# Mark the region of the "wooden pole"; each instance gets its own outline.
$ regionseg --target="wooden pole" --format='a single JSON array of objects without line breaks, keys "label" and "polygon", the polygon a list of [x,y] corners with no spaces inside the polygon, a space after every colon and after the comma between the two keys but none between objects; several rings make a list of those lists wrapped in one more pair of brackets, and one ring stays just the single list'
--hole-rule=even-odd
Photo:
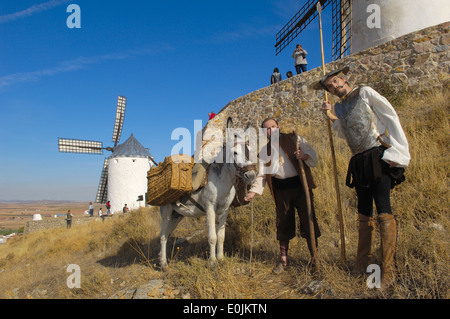
[{"label": "wooden pole", "polygon": [[[337,200],[338,212],[338,216],[340,231],[340,240],[341,247],[340,255],[341,261],[345,266],[346,262],[345,235],[344,230],[344,225],[340,194],[337,172],[335,151],[333,139],[332,135],[331,124],[327,113],[327,126],[330,146],[332,155],[333,169],[335,183],[335,187]],[[319,14],[319,24],[321,45],[322,65],[323,71],[323,75],[326,75],[323,40],[322,24],[321,15],[322,9],[319,1],[317,4],[317,10]],[[328,96],[325,90],[325,99],[328,103]]]},{"label": "wooden pole", "polygon": [[[300,167],[300,173],[301,171],[300,177],[305,194],[306,202],[307,206],[307,210],[309,225],[309,230],[310,238],[312,253],[312,264],[316,264],[315,265],[317,271],[319,268],[319,260],[317,256],[316,238],[315,235],[314,222],[312,212],[311,198],[310,196],[309,187],[306,176],[304,166],[303,160],[299,159],[298,158],[298,162]],[[297,136],[294,131],[294,136],[295,140],[296,150],[299,151],[299,146],[297,140]]]}]

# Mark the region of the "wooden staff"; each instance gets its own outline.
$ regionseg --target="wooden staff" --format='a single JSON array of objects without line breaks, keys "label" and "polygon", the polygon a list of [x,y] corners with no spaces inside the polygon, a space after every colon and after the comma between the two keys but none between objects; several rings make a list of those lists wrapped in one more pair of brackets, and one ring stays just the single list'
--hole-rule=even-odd
[{"label": "wooden staff", "polygon": [[[310,239],[312,251],[313,257],[312,255],[313,260],[312,263],[315,263],[317,271],[319,267],[319,261],[317,257],[317,251],[315,233],[313,215],[312,217],[311,200],[308,182],[306,177],[303,160],[298,159],[301,174],[300,175],[301,182],[305,193],[306,202],[307,206],[307,210],[309,225],[309,229]],[[297,136],[294,131],[294,136],[297,153],[299,150],[299,145],[297,141]]]},{"label": "wooden staff", "polygon": [[[345,266],[346,262],[346,256],[345,241],[344,226],[343,217],[339,187],[337,174],[336,159],[331,127],[330,120],[328,119],[329,111],[327,113],[327,123],[328,133],[331,151],[332,155],[333,169],[334,174],[336,195],[337,199],[338,211],[338,215],[340,231],[340,240],[341,248],[340,255],[341,261]],[[322,8],[319,0],[316,7],[319,14],[319,23],[321,46],[322,64],[323,72],[324,77],[326,73],[324,55],[323,37],[322,28],[322,21],[321,16]],[[325,94],[325,99],[328,103],[328,96],[326,90],[324,90]]]}]

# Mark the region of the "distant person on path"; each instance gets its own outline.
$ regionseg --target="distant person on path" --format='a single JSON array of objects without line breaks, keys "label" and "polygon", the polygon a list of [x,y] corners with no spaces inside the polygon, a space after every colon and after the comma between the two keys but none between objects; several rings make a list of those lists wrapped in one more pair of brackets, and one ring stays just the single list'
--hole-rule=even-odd
[{"label": "distant person on path", "polygon": [[90,202],[89,211],[90,218],[91,217],[93,217],[94,213],[94,208],[92,202]]},{"label": "distant person on path", "polygon": [[107,214],[110,215],[111,213],[110,208],[111,210],[111,206],[110,201],[107,201],[106,206],[107,210]]},{"label": "distant person on path", "polygon": [[288,71],[286,74],[287,78],[291,78],[293,75],[291,71]]},{"label": "distant person on path", "polygon": [[[324,102],[321,109],[333,123],[333,127],[341,138],[345,138],[352,152],[347,174],[346,185],[356,190],[358,203],[359,223],[359,231],[357,255],[353,274],[364,274],[367,267],[371,262],[371,249],[377,220],[380,228],[382,269],[381,289],[386,290],[396,281],[396,270],[395,259],[397,240],[397,223],[391,208],[390,191],[397,185],[405,180],[404,171],[410,161],[409,145],[396,112],[387,99],[370,87],[366,86],[352,88],[347,80],[348,67],[327,73],[320,81],[315,84],[315,89],[323,89],[340,98],[341,102],[334,104],[335,114],[331,113],[331,106],[329,102]],[[373,218],[373,202],[375,202],[378,218]]]},{"label": "distant person on path", "polygon": [[102,220],[103,222],[105,218],[103,213],[102,208],[100,208],[98,214],[99,216]]},{"label": "distant person on path", "polygon": [[306,58],[307,52],[300,44],[297,44],[296,48],[293,53],[292,57],[294,58],[295,62],[295,66],[297,74],[308,71],[307,70],[307,62]]},{"label": "distant person on path", "polygon": [[[285,134],[279,132],[280,127],[275,119],[269,118],[263,121],[261,127],[267,130],[268,144],[264,146],[259,155],[259,172],[257,177],[245,199],[250,202],[257,194],[262,195],[266,182],[269,187],[274,199],[276,208],[276,228],[280,249],[280,260],[273,272],[277,274],[283,272],[288,264],[288,252],[290,240],[296,236],[295,210],[297,210],[300,222],[300,236],[306,239],[312,262],[308,266],[313,272],[315,263],[310,236],[310,232],[306,193],[300,179],[301,170],[299,160],[303,160],[308,183],[308,189],[311,202],[311,211],[313,218],[315,242],[317,248],[317,239],[320,235],[319,227],[315,216],[312,191],[316,186],[310,168],[315,167],[317,163],[316,153],[306,140],[297,134]],[[276,141],[272,141],[272,136],[276,136],[279,133],[279,145],[275,147]],[[279,157],[279,161],[273,161],[272,154]]]},{"label": "distant person on path", "polygon": [[281,75],[279,72],[278,68],[274,68],[274,70],[271,76],[271,84],[277,83],[281,81],[282,80]]},{"label": "distant person on path", "polygon": [[129,212],[129,207],[128,209],[127,204],[125,204],[123,208],[123,213],[125,213]]},{"label": "distant person on path", "polygon": [[66,215],[67,229],[70,229],[72,224],[72,219],[73,215],[69,209]]}]

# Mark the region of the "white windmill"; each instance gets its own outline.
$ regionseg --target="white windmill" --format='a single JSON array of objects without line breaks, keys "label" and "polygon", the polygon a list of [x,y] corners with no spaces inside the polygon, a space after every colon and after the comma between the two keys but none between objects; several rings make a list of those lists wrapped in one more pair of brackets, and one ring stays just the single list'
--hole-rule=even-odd
[{"label": "white windmill", "polygon": [[145,204],[145,195],[147,191],[147,172],[155,162],[148,149],[143,147],[132,134],[129,139],[122,144],[118,145],[122,130],[125,113],[127,98],[120,95],[118,98],[115,123],[112,140],[115,143],[113,147],[104,147],[102,142],[96,141],[62,138],[58,138],[59,151],[65,153],[92,154],[103,155],[103,150],[105,149],[112,152],[111,156],[105,158],[98,188],[95,202],[103,204],[109,200],[111,204],[111,212],[121,212],[125,204],[131,209],[135,209]]},{"label": "white windmill", "polygon": [[318,15],[317,6],[318,2],[324,11],[331,7],[331,12],[327,11],[332,23],[332,60],[338,60],[344,57],[381,44],[409,33],[450,21],[450,2],[446,0],[430,0],[426,1],[420,0],[304,0],[301,8],[281,30],[277,33],[275,46],[277,55],[282,52]]},{"label": "white windmill", "polygon": [[[363,50],[386,42],[407,34],[446,22],[450,21],[450,2],[447,0],[431,0],[427,1],[419,0],[397,0],[393,1],[385,0],[352,1],[353,23],[353,28],[352,54]],[[378,25],[372,22],[377,22],[377,17],[379,21]]]}]

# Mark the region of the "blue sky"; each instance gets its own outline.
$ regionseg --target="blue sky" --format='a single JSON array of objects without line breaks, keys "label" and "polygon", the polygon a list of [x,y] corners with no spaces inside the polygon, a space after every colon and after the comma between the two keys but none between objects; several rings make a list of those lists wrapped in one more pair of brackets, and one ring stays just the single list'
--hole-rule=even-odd
[{"label": "blue sky", "polygon": [[[278,67],[284,79],[288,69],[296,73],[291,55],[296,43],[301,43],[308,52],[308,69],[321,66],[318,20],[312,24],[279,55],[275,55],[275,35],[303,5],[303,0],[180,1],[20,0],[1,0],[0,5],[0,113],[0,200],[36,200],[40,199],[94,201],[104,158],[111,154],[106,150],[103,156],[58,153],[57,138],[62,137],[103,141],[104,146],[112,146],[112,135],[118,94],[128,98],[121,143],[132,134],[154,155],[157,162],[161,162],[178,142],[171,140],[172,131],[180,127],[187,128],[194,134],[194,120],[202,120],[205,125],[210,111],[217,112],[234,99],[270,84],[270,76],[274,67]],[[68,5],[73,3],[81,7],[81,29],[70,29],[65,22],[70,14],[66,12]],[[331,61],[330,7],[323,14],[326,62]]]}]

